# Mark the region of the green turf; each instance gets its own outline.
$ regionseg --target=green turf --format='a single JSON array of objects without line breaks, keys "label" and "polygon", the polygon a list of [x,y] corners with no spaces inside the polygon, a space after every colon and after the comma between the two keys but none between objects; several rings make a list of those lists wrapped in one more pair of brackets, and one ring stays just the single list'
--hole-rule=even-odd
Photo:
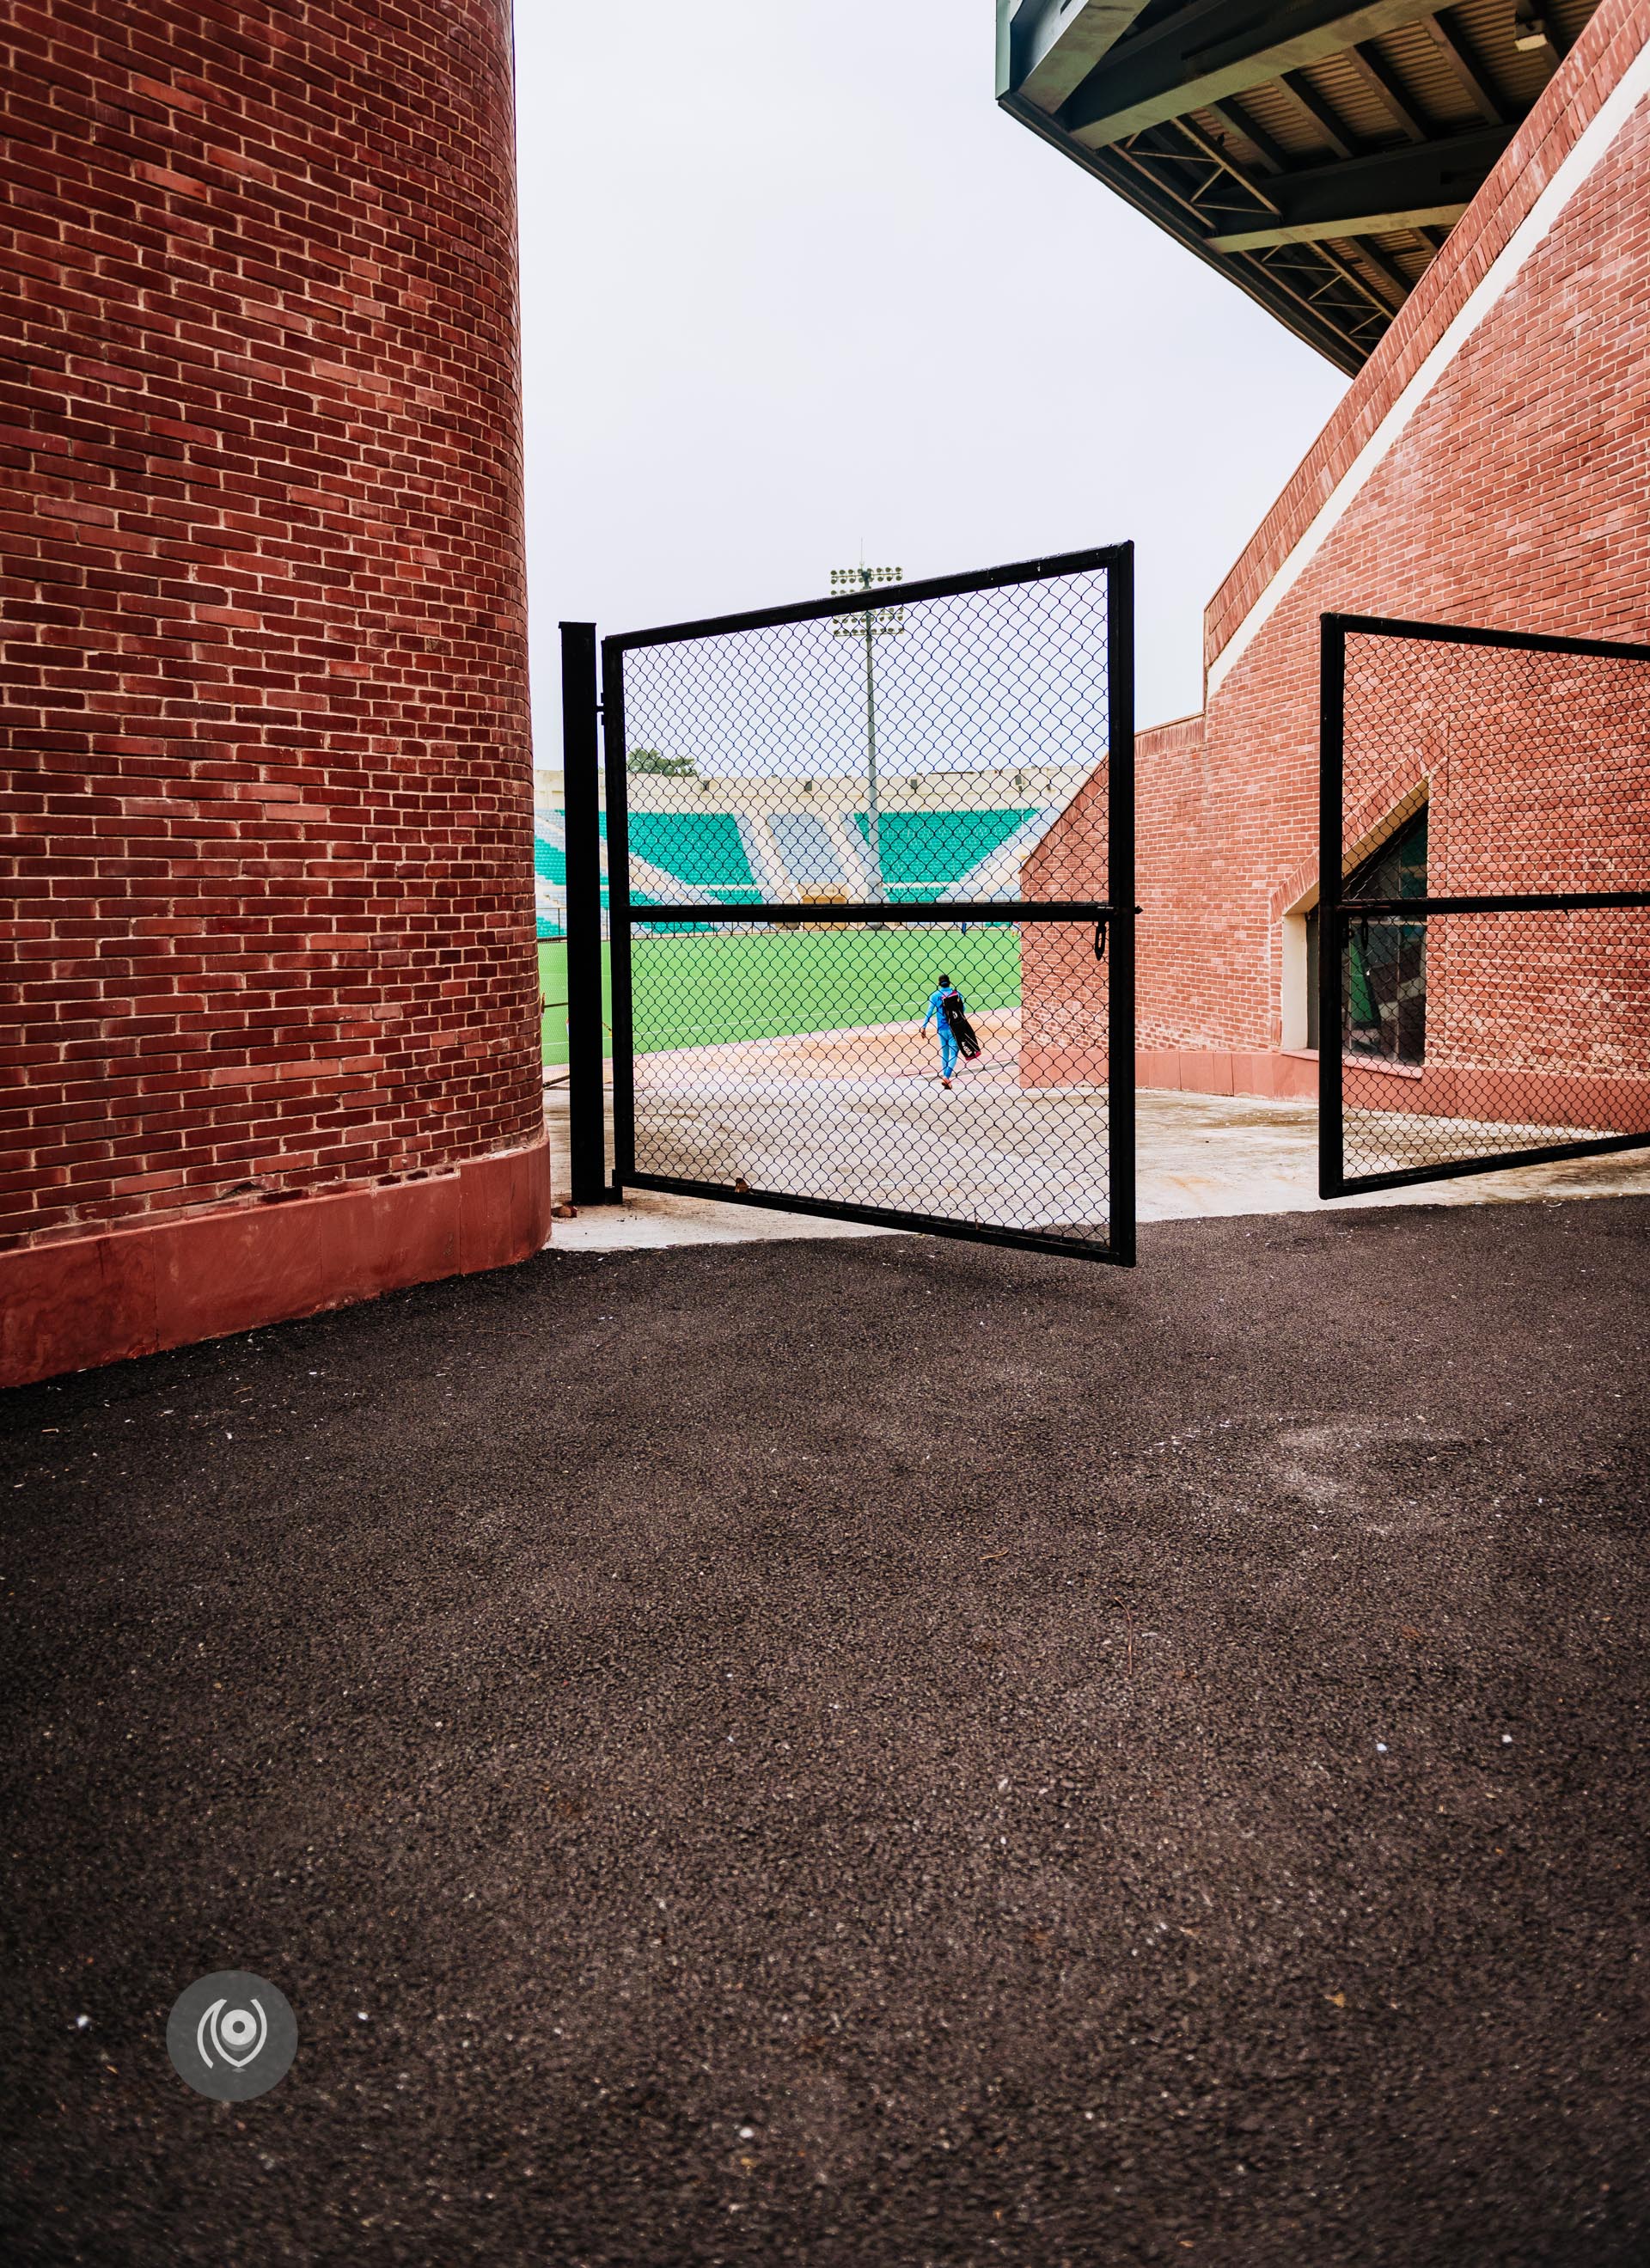
[{"label": "green turf", "polygon": [[[566,998],[566,947],[564,939],[541,939],[538,946],[541,994],[548,1004],[541,1023],[543,1062],[550,1065],[565,1064],[568,1060],[565,1006]],[[603,961],[604,995],[603,1023],[610,1022],[610,993],[607,980],[606,956]]]},{"label": "green turf", "polygon": [[[709,933],[634,938],[632,947],[637,1049],[639,1052],[900,1021],[920,1025],[938,973],[944,970],[961,989],[971,1011],[1017,1005],[1020,997],[1020,938],[1011,928],[991,926],[961,936],[955,929],[802,930],[777,934]],[[565,943],[545,939],[539,946],[541,989],[549,1003],[543,1022],[545,1063],[565,1064]],[[604,1020],[612,1017],[604,958]]]}]

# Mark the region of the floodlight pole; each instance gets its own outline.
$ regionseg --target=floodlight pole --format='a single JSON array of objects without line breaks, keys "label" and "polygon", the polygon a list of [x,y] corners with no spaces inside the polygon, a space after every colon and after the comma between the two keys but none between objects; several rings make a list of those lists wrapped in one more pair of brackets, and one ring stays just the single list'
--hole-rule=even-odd
[{"label": "floodlight pole", "polygon": [[[866,655],[868,784],[867,788],[867,843],[873,899],[885,903],[887,895],[880,856],[879,784],[877,758],[873,656],[874,644],[873,610],[867,606],[863,618]],[[859,570],[862,588],[870,588],[873,574],[862,566]]]},{"label": "floodlight pole", "polygon": [[[880,851],[880,784],[876,733],[876,694],[874,671],[874,639],[899,624],[888,610],[866,604],[862,609],[858,633],[865,642],[867,775],[866,847],[871,900],[876,903],[888,903]],[[855,587],[866,595],[879,583],[900,581],[902,571],[898,568],[869,569],[862,563],[857,567],[831,571],[833,595]],[[843,638],[855,636],[851,615],[833,623],[834,634]]]}]

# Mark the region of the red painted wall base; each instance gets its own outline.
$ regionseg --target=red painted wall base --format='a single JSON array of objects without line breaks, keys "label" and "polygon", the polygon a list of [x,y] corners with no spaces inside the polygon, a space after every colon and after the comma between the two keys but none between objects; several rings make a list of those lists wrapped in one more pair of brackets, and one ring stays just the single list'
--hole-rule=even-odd
[{"label": "red painted wall base", "polygon": [[443,1169],[318,1196],[282,1197],[146,1221],[132,1228],[56,1239],[0,1253],[0,1386],[15,1385],[350,1304],[415,1284],[509,1264],[540,1250],[549,1233],[550,1190],[548,1135],[528,1145]]},{"label": "red painted wall base", "polygon": [[1182,1091],[1215,1095],[1249,1095],[1278,1100],[1316,1101],[1318,1087],[1317,1057],[1272,1050],[1142,1049],[1137,1054],[1137,1084],[1142,1087]]},{"label": "red painted wall base", "polygon": [[[1151,1048],[1137,1051],[1136,1084],[1141,1088],[1316,1101],[1318,1075],[1316,1056],[1273,1050]],[[1023,1087],[1057,1087],[1083,1083],[1104,1084],[1107,1061],[1103,1047],[1094,1049],[1029,1040],[1022,1042],[1020,1077]]]}]

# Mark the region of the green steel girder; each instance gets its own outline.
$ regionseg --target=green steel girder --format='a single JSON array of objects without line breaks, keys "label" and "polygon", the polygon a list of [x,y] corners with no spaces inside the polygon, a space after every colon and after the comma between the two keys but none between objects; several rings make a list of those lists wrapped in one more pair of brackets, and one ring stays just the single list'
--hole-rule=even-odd
[{"label": "green steel girder", "polygon": [[1276,79],[1285,72],[1339,54],[1424,13],[1420,0],[1368,0],[1352,8],[1342,0],[1198,0],[1162,24],[1112,48],[1059,107],[1058,122],[1076,140],[1094,148]]},{"label": "green steel girder", "polygon": [[1498,126],[1285,174],[1267,181],[1267,197],[1277,214],[1241,230],[1214,234],[1210,242],[1219,252],[1249,251],[1267,245],[1350,238],[1453,221],[1459,217],[1512,137],[1510,127]]}]

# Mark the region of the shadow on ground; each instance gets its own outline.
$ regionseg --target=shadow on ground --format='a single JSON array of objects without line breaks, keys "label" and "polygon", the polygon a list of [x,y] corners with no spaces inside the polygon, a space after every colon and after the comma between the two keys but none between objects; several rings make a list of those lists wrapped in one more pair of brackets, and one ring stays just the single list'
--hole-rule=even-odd
[{"label": "shadow on ground", "polygon": [[[566,1256],[16,1394],[6,1403],[9,2023],[3,2174],[12,2257],[31,2262],[793,2264],[1627,2264],[1650,2244],[1642,1892],[1647,1201],[1167,1224],[1146,1230],[1134,1275],[909,1237]],[[283,1987],[302,2028],[293,2073],[260,2102],[215,2107],[185,2091],[165,2058],[166,2008],[195,1975],[239,1965]]]}]

